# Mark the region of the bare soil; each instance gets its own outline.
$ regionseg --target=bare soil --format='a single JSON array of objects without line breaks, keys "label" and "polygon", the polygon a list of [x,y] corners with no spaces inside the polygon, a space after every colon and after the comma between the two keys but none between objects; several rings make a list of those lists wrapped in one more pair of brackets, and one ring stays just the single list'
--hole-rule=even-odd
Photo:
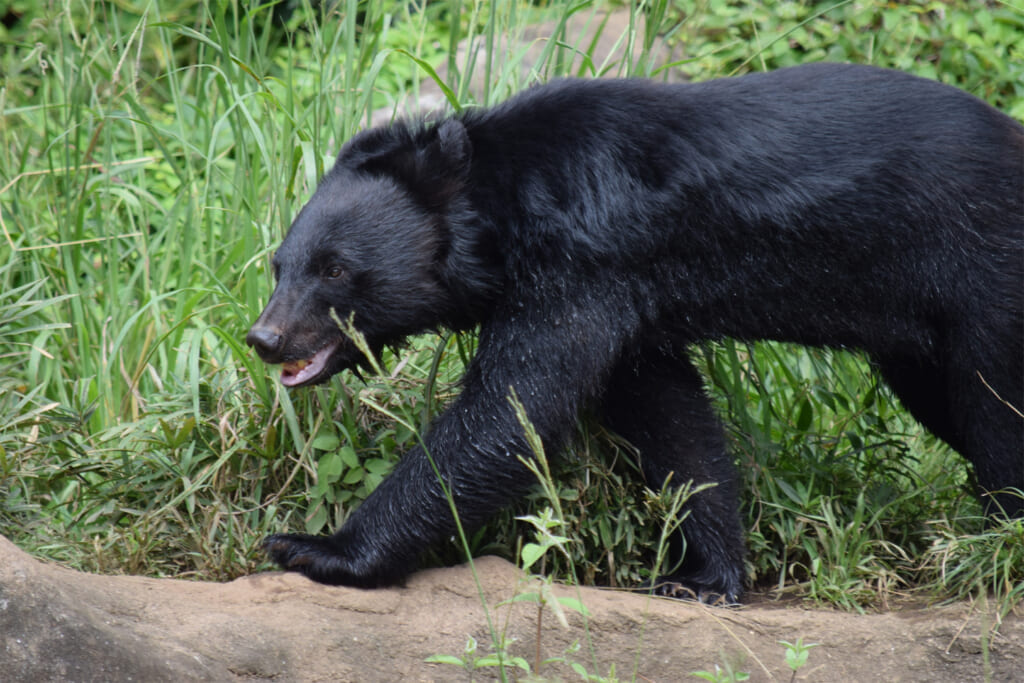
[{"label": "bare soil", "polygon": [[[938,607],[917,606],[864,615],[763,602],[730,609],[616,591],[556,587],[556,594],[580,599],[587,608],[587,619],[570,609],[565,627],[547,610],[539,621],[536,603],[504,602],[530,586],[514,566],[494,557],[476,561],[479,589],[469,565],[416,573],[404,587],[371,591],[317,585],[295,574],[263,573],[224,584],[124,576],[89,575],[38,561],[0,537],[0,679],[8,680],[141,681],[231,680],[318,681],[439,681],[496,679],[497,669],[483,666],[471,675],[455,665],[425,663],[432,654],[462,655],[469,636],[478,640],[477,658],[493,651],[485,604],[495,629],[506,636],[510,653],[529,662],[542,680],[582,680],[567,663],[534,664],[538,658],[562,657],[575,640],[582,648],[569,658],[593,674],[608,676],[612,666],[619,680],[671,682],[696,679],[689,673],[728,665],[758,681],[791,681],[780,640],[817,643],[796,681],[982,681],[1024,680],[1024,619],[1011,614],[995,631],[993,617],[969,603]],[[525,678],[523,669],[509,669],[508,679]]]}]

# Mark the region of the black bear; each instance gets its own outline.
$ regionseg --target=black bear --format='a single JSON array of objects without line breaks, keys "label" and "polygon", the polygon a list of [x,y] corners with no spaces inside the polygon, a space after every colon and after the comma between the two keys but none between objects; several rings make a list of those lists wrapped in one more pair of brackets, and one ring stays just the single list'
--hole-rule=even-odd
[{"label": "black bear", "polygon": [[[686,557],[668,579],[706,597],[738,598],[744,582],[744,539],[738,516],[736,477],[718,421],[685,350],[690,343],[713,338],[767,339],[864,350],[913,416],[971,461],[989,512],[1020,515],[1024,485],[1024,158],[1024,127],[976,98],[951,87],[901,73],[866,66],[818,64],[695,84],[667,85],[638,80],[557,82],[533,88],[491,109],[473,109],[433,122],[401,122],[353,136],[296,219],[272,260],[277,287],[246,339],[266,362],[283,364],[281,379],[288,387],[316,383],[363,362],[363,355],[338,323],[349,318],[374,353],[413,334],[438,328],[479,329],[479,343],[458,397],[427,433],[425,443],[466,527],[476,527],[533,483],[518,457],[529,450],[508,398],[513,388],[550,453],[564,447],[580,410],[590,410],[637,448],[645,480],[656,489],[667,479],[718,484],[693,497],[683,529]],[[273,535],[264,546],[276,562],[322,583],[373,586],[400,581],[426,546],[454,535],[454,517],[425,451],[415,447],[333,536]]]}]

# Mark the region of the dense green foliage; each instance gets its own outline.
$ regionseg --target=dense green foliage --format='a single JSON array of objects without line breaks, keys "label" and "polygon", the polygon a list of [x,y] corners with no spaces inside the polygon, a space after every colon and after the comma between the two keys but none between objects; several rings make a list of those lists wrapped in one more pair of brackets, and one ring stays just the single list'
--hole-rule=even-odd
[{"label": "dense green foliage", "polygon": [[[1024,14],[1001,3],[763,2],[691,0],[645,4],[646,28],[632,21],[617,46],[637,56],[624,65],[593,58],[594,42],[560,30],[570,14],[600,32],[604,6],[594,4],[383,0],[285,4],[54,0],[8,3],[0,30],[0,491],[0,532],[33,552],[91,570],[228,578],[260,568],[259,540],[270,530],[326,531],[368,494],[453,394],[473,338],[426,336],[384,359],[387,373],[364,384],[346,374],[323,387],[286,393],[240,340],[271,291],[267,256],[345,137],[419,92],[421,79],[438,84],[451,107],[497,101],[537,78],[608,73],[707,78],[828,58],[895,67],[955,84],[1024,119]],[[1024,591],[1024,529],[1019,521],[983,531],[961,459],[919,429],[856,356],[836,352],[727,342],[698,349],[746,478],[752,569],[759,586],[801,585],[813,597],[854,607],[878,602],[896,588],[924,584],[958,596],[984,588],[1019,599]],[[645,577],[669,502],[634,483],[629,446],[585,423],[564,467],[561,497],[575,574],[588,582],[631,586]],[[472,539],[474,550],[512,555],[529,527],[511,518],[545,503],[539,499],[504,515]],[[649,56],[657,34],[677,55],[667,68]],[[461,552],[453,546],[439,559],[456,561]],[[570,567],[553,557],[554,570],[566,574]]]}]

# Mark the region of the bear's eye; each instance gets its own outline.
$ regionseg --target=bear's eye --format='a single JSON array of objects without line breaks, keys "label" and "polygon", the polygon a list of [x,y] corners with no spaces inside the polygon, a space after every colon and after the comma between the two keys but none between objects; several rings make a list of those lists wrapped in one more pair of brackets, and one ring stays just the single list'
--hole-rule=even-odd
[{"label": "bear's eye", "polygon": [[328,268],[325,272],[325,278],[333,280],[341,278],[344,273],[343,267],[335,265]]}]

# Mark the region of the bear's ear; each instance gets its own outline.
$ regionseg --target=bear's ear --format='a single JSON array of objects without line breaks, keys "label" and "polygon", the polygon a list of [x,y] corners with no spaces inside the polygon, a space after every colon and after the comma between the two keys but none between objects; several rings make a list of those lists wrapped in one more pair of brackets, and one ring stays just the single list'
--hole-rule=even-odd
[{"label": "bear's ear", "polygon": [[447,119],[431,130],[434,138],[418,145],[415,168],[412,176],[407,178],[410,188],[429,208],[444,209],[465,186],[469,176],[472,152],[472,146],[466,129],[462,122],[454,119]]},{"label": "bear's ear", "polygon": [[437,134],[436,152],[442,159],[442,163],[448,166],[453,171],[463,176],[468,175],[469,166],[472,154],[472,146],[466,129],[462,122],[454,119],[447,119],[436,128]]},{"label": "bear's ear", "polygon": [[339,163],[353,171],[394,178],[403,184],[428,208],[442,211],[464,186],[469,174],[472,148],[465,126],[459,120],[447,119],[437,125],[413,131],[401,123],[388,128],[371,129],[355,136],[345,145],[339,156]]}]

